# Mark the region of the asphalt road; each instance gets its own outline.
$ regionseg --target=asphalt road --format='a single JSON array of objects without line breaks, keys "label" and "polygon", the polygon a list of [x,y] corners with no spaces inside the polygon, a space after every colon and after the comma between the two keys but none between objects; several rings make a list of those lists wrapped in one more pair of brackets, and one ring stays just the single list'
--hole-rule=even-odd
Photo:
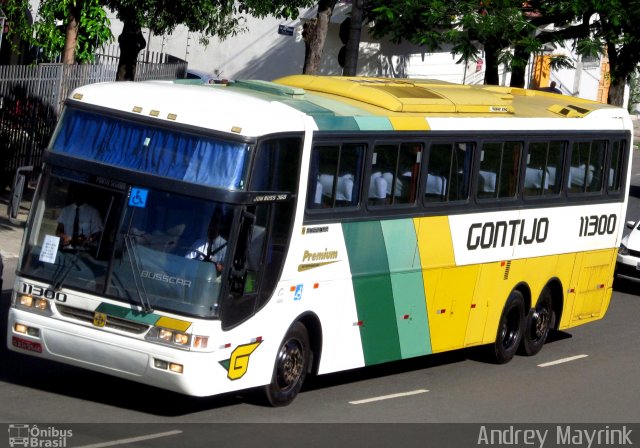
[{"label": "asphalt road", "polygon": [[[320,377],[310,382],[291,406],[273,409],[265,406],[259,394],[251,392],[202,399],[187,397],[111,377],[10,352],[0,343],[0,420],[8,425],[22,423],[61,431],[71,427],[75,433],[66,446],[257,446],[301,446],[354,445],[387,446],[388,438],[403,437],[405,447],[411,440],[423,443],[436,432],[432,427],[428,435],[411,433],[423,430],[425,426],[282,425],[286,423],[476,423],[596,423],[640,423],[640,343],[640,284],[617,282],[607,317],[600,321],[560,333],[535,357],[517,356],[510,364],[499,366],[484,362],[475,351],[459,351]],[[632,178],[631,197],[627,219],[640,219],[640,151],[636,151]],[[0,322],[7,322],[8,290],[0,302]],[[5,284],[11,284],[15,260],[8,260]],[[464,425],[453,431],[460,434],[478,429]],[[6,341],[6,328],[0,326],[0,341]],[[7,440],[0,432],[0,447]]]}]

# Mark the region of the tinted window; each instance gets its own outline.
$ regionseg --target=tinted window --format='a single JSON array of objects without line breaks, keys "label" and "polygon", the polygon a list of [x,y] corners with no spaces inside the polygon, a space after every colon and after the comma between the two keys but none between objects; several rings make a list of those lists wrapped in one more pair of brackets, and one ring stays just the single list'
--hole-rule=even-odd
[{"label": "tinted window", "polygon": [[485,143],[482,148],[478,180],[478,188],[477,197],[483,199],[493,198],[497,199],[504,198],[514,198],[517,193],[518,177],[522,147],[522,142],[497,142],[495,143]]},{"label": "tinted window", "polygon": [[297,191],[298,175],[301,151],[301,142],[299,138],[284,138],[282,139],[275,139],[262,142],[258,149],[255,161],[251,183],[251,189],[254,191],[284,191],[293,192]]},{"label": "tinted window", "polygon": [[597,192],[602,190],[604,164],[605,160],[606,142],[602,141],[584,142],[578,142],[574,143],[572,151],[570,171],[568,177],[569,192],[573,193],[590,192]]},{"label": "tinted window", "polygon": [[533,142],[529,146],[525,171],[524,190],[525,197],[531,197],[547,195],[558,195],[563,187],[561,182],[565,148],[566,142]]},{"label": "tinted window", "polygon": [[416,143],[405,143],[401,144],[377,145],[372,156],[371,167],[371,175],[368,194],[368,204],[375,205],[414,203],[416,198],[422,152],[423,148],[422,144]]},{"label": "tinted window", "polygon": [[425,201],[432,202],[453,201],[466,200],[468,197],[471,166],[474,145],[470,143],[446,143],[442,144],[434,144],[430,147],[425,190]]},{"label": "tinted window", "polygon": [[624,151],[625,141],[614,141],[612,148],[610,167],[608,177],[608,191],[614,193],[620,192],[622,185],[622,181],[624,157]]},{"label": "tinted window", "polygon": [[355,206],[359,203],[359,199],[362,167],[364,156],[365,146],[361,144],[346,144],[342,145],[336,145],[316,146],[312,151],[307,201],[307,209],[314,209]]}]

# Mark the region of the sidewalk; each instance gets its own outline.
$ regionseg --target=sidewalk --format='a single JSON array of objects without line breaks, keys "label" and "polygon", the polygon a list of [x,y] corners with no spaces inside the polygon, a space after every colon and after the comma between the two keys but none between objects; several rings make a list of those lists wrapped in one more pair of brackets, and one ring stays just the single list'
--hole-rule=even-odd
[{"label": "sidewalk", "polygon": [[10,260],[18,257],[22,241],[24,231],[24,227],[27,219],[29,209],[31,205],[29,201],[23,200],[20,210],[17,222],[11,222],[8,218],[7,210],[9,199],[9,191],[0,194],[0,253],[4,261]]}]

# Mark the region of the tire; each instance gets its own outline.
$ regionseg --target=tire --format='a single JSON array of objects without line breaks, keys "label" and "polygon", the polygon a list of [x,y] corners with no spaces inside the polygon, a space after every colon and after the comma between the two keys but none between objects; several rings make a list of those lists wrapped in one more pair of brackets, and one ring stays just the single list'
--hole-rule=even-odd
[{"label": "tire", "polygon": [[285,406],[291,403],[297,396],[304,382],[309,365],[310,355],[310,346],[308,334],[305,326],[301,322],[296,322],[288,331],[279,348],[276,358],[271,383],[265,387],[265,393],[268,401],[273,407]]},{"label": "tire", "polygon": [[532,356],[537,354],[542,348],[555,322],[555,315],[553,309],[553,298],[549,288],[545,287],[541,292],[536,306],[531,309],[526,318],[525,329],[522,340],[521,345],[522,352],[527,356]]},{"label": "tire", "polygon": [[499,321],[496,338],[491,355],[493,361],[499,364],[504,364],[510,361],[516,353],[520,344],[522,338],[524,327],[525,302],[522,294],[518,291],[513,291],[508,298]]}]

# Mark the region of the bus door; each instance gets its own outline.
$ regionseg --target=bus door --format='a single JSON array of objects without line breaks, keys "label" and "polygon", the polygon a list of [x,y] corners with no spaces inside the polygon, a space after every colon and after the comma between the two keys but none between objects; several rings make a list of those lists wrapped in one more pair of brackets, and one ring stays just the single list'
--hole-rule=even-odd
[{"label": "bus door", "polygon": [[221,317],[223,329],[228,329],[244,321],[264,306],[272,295],[280,277],[291,235],[295,212],[302,147],[302,138],[297,136],[284,136],[265,139],[259,143],[253,162],[249,187],[252,192],[252,203],[238,209],[234,227],[237,231],[237,238],[228,270],[229,290],[222,304]]}]

